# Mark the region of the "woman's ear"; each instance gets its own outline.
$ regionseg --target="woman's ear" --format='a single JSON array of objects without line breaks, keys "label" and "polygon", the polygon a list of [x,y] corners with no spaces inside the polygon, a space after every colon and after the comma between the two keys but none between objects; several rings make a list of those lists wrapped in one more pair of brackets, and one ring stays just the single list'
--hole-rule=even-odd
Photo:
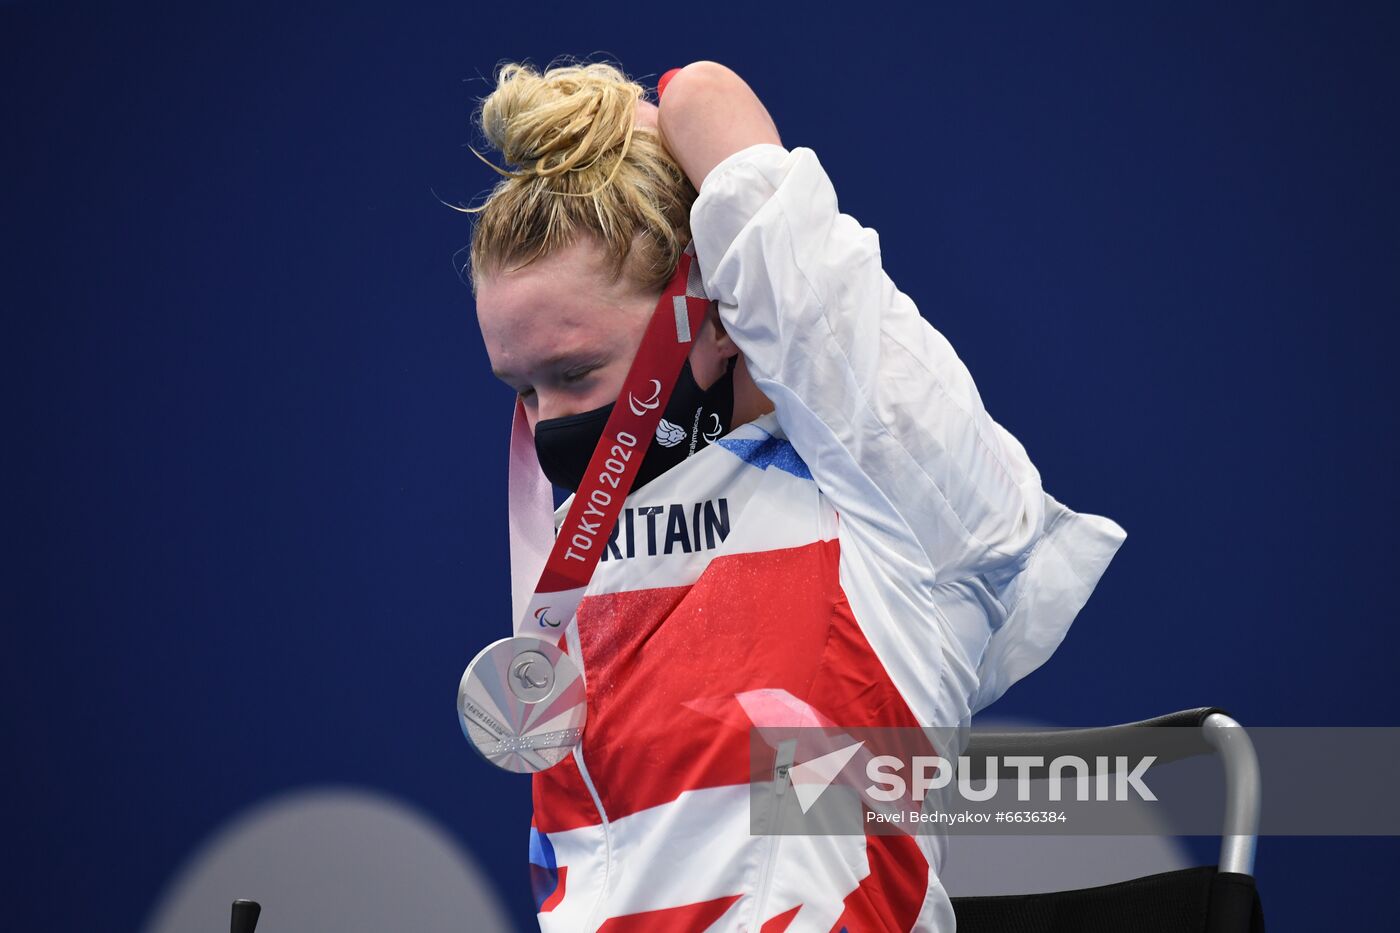
[{"label": "woman's ear", "polygon": [[713,323],[716,347],[720,354],[721,358],[726,359],[739,354],[739,349],[727,333],[718,312],[718,301],[710,301],[706,314],[706,320]]},{"label": "woman's ear", "polygon": [[693,377],[700,389],[708,389],[731,367],[733,359],[740,356],[739,348],[727,334],[718,316],[716,303],[710,302],[704,320],[693,344],[689,358]]}]

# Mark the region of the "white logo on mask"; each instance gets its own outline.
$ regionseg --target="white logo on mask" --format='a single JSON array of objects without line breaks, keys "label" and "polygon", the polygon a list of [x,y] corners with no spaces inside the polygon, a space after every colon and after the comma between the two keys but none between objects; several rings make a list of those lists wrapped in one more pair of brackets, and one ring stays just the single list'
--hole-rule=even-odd
[{"label": "white logo on mask", "polygon": [[656,441],[664,447],[673,447],[681,443],[687,436],[685,429],[662,418],[657,427],[655,434]]}]

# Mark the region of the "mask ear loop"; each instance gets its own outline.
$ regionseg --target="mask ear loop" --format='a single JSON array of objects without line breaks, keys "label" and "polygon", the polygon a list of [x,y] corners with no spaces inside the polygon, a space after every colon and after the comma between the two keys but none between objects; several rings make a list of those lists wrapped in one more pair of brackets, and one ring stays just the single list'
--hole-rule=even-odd
[{"label": "mask ear loop", "polygon": [[554,541],[554,512],[552,487],[539,464],[531,432],[522,403],[517,397],[511,431],[508,473],[508,509],[509,549],[513,619],[518,623],[527,611]]}]

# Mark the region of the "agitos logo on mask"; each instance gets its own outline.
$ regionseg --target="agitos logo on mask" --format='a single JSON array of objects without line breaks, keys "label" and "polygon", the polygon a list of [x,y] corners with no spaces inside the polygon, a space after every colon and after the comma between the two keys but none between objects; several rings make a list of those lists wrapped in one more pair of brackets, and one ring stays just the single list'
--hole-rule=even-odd
[{"label": "agitos logo on mask", "polygon": [[[684,444],[668,438],[668,443],[651,443],[642,461],[632,488],[638,489],[729,431],[733,416],[733,384],[735,356],[710,389],[701,389],[695,380],[688,359],[683,363],[674,388],[664,410],[662,424],[682,428],[687,432]],[[578,490],[616,402],[600,408],[569,416],[539,421],[535,426],[534,443],[540,466],[551,483],[572,491]],[[660,381],[651,379],[656,391],[651,398],[640,400],[628,393],[628,406],[638,416],[659,406]]]}]

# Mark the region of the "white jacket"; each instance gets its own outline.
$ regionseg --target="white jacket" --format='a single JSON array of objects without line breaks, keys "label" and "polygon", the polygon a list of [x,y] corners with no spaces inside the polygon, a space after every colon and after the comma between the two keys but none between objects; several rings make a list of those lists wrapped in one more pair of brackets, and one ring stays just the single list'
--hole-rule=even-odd
[{"label": "white jacket", "polygon": [[934,837],[780,837],[749,834],[748,741],[751,726],[833,723],[843,726],[961,725],[1053,653],[1125,536],[1113,521],[1072,512],[1047,495],[1021,444],[988,416],[966,369],[945,340],[883,273],[876,234],[839,212],[830,181],[812,151],[761,144],[732,155],[711,172],[692,211],[692,233],[706,289],[774,411],[732,432],[632,495],[567,638],[587,677],[590,719],[575,757],[535,777],[531,860],[542,929],[799,931],[952,930],[951,904],[938,881],[942,844]]}]

